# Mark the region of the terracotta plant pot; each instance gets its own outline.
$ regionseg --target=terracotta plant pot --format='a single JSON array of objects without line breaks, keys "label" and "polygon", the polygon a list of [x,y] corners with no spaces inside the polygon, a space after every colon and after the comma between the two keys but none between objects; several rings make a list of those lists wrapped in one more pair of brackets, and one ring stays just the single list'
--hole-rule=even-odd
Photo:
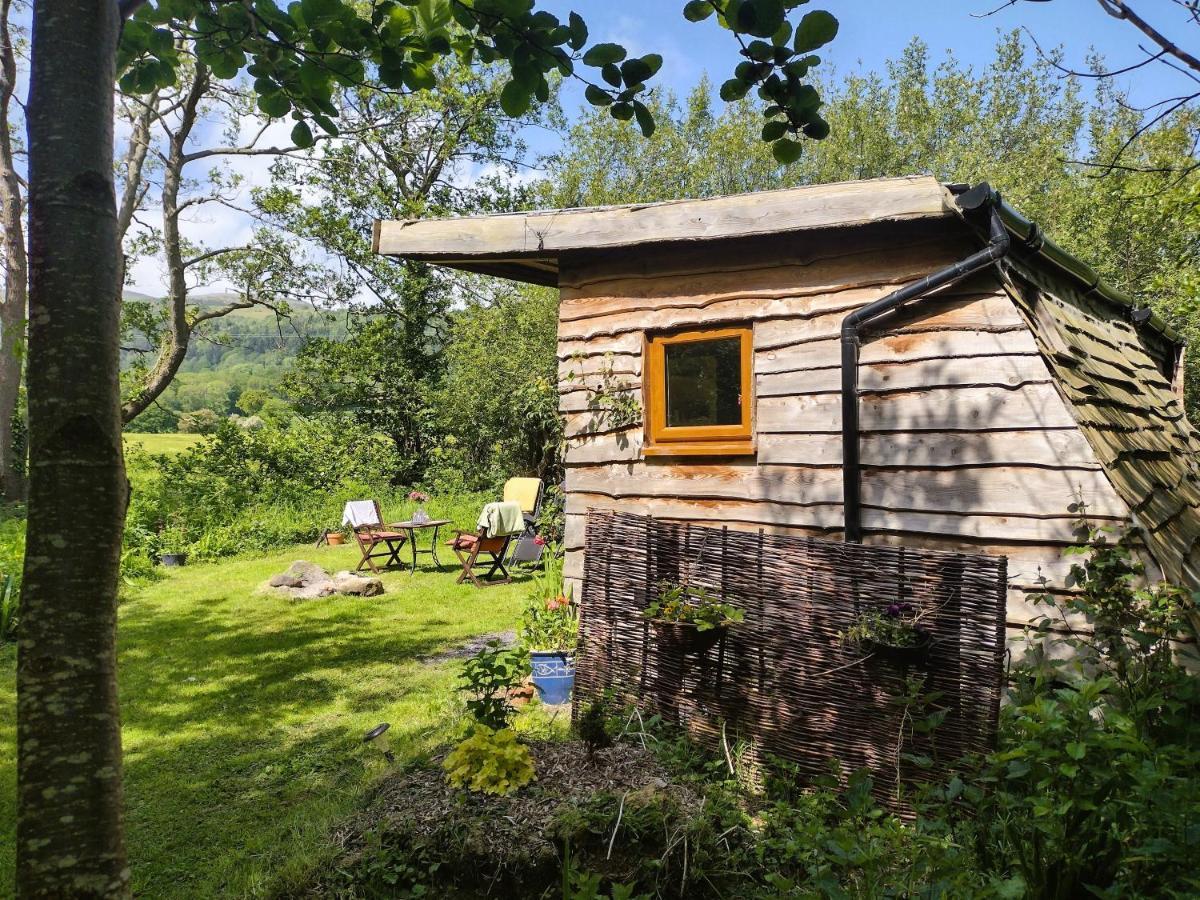
[{"label": "terracotta plant pot", "polygon": [[339,546],[345,544],[345,535],[337,532],[327,534],[327,539],[330,546]]},{"label": "terracotta plant pot", "polygon": [[652,618],[651,623],[655,631],[657,640],[661,646],[685,653],[703,653],[718,643],[727,633],[731,623],[700,631],[693,623],[668,621]]}]

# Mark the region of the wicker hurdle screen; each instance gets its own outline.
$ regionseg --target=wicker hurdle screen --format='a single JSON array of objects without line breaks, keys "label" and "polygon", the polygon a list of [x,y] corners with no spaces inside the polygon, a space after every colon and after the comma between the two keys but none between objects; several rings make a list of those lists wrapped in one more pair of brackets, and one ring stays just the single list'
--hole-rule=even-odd
[{"label": "wicker hurdle screen", "polygon": [[[665,523],[646,517],[594,511],[589,515],[581,609],[581,649],[577,663],[576,710],[605,692],[681,726],[700,739],[716,744],[723,729],[748,741],[751,757],[761,761],[769,754],[793,761],[805,776],[828,775],[830,758],[840,761],[843,771],[871,770],[879,797],[895,803],[897,771],[903,782],[931,775],[927,764],[907,757],[933,759],[933,772],[967,752],[986,750],[994,741],[1001,689],[1006,585],[1006,559],[910,548],[868,545]],[[712,647],[686,650],[657,638],[657,630],[641,615],[661,579],[706,587],[744,611],[745,619]],[[926,654],[915,661],[865,653],[839,637],[863,611],[899,599],[927,612],[934,639]],[[931,735],[917,732],[909,726],[914,710],[905,708],[905,681],[919,675],[925,680],[920,692],[947,714]]]}]

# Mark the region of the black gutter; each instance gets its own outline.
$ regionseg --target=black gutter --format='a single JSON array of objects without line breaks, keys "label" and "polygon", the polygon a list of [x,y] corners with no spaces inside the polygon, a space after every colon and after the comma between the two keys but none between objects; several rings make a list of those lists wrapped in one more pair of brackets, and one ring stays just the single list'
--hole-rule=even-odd
[{"label": "black gutter", "polygon": [[861,507],[861,483],[859,407],[857,380],[861,329],[869,322],[933,291],[957,282],[993,264],[1011,250],[1012,242],[1001,213],[998,195],[985,182],[959,196],[956,201],[966,215],[981,215],[986,210],[990,240],[985,248],[949,266],[847,315],[841,324],[841,364],[844,516],[846,542],[862,543]]},{"label": "black gutter", "polygon": [[[992,191],[992,201],[1005,227],[1019,243],[1021,249],[1036,253],[1039,259],[1082,283],[1088,296],[1095,296],[1110,304],[1127,308],[1126,317],[1137,326],[1148,325],[1173,342],[1181,345],[1185,340],[1173,327],[1148,308],[1139,308],[1133,298],[1104,281],[1095,270],[1057,245],[1038,225],[1028,219],[1002,199],[998,192]],[[983,183],[972,191],[984,188]]]}]

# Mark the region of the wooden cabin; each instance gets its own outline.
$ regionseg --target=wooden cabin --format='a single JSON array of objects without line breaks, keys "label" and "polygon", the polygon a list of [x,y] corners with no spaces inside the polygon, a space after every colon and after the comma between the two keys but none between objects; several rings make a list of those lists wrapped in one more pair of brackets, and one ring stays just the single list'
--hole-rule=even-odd
[{"label": "wooden cabin", "polygon": [[[588,509],[628,510],[670,520],[838,538],[858,528],[864,541],[972,551],[1009,557],[1009,627],[1018,628],[1034,615],[1025,596],[1043,580],[1062,588],[1079,502],[1094,521],[1140,528],[1149,560],[1174,581],[1200,587],[1198,437],[1181,404],[1181,341],[1166,324],[1099,280],[1089,267],[1064,252],[990,189],[941,184],[931,177],[908,177],[806,187],[702,200],[376,224],[376,252],[560,289],[559,382],[566,427],[567,575],[579,579]],[[997,261],[910,300],[843,340],[845,317],[993,245],[1004,245]],[[855,431],[843,435],[843,384],[858,421]],[[848,441],[858,449],[854,472],[845,465]]]}]

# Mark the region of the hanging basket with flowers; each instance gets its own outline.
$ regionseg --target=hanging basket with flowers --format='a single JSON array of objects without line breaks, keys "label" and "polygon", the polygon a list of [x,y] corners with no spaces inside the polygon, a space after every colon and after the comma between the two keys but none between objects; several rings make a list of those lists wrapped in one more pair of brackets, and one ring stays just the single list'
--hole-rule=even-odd
[{"label": "hanging basket with flowers", "polygon": [[701,653],[719,642],[730,627],[745,620],[742,611],[722,601],[720,597],[706,588],[664,580],[659,582],[657,598],[644,609],[642,615],[651,622],[660,644],[687,652]]},{"label": "hanging basket with flowers", "polygon": [[860,615],[842,637],[846,642],[856,645],[866,653],[901,663],[919,662],[926,657],[933,642],[933,634],[923,620],[928,618],[930,611],[920,612],[911,603],[901,600],[896,600],[878,608],[868,610]]}]

